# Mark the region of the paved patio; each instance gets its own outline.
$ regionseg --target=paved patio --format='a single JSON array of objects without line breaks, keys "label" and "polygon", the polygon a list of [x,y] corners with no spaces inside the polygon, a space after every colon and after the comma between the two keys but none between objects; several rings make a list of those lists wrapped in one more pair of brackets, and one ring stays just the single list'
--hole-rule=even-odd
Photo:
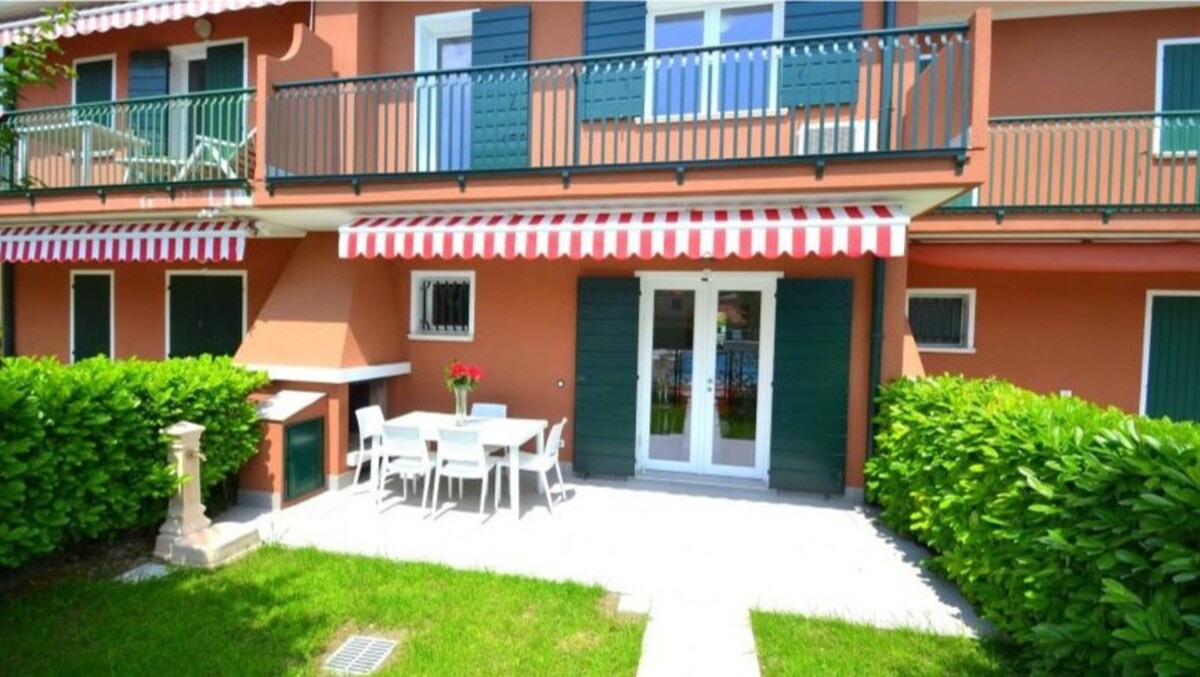
[{"label": "paved patio", "polygon": [[436,519],[425,516],[411,494],[405,504],[395,493],[377,510],[372,495],[361,487],[325,494],[278,513],[256,515],[235,511],[228,518],[255,520],[264,539],[288,545],[440,563],[451,566],[597,584],[623,595],[623,605],[651,612],[640,674],[679,674],[698,668],[708,674],[758,674],[747,611],[752,608],[837,617],[884,627],[914,627],[945,634],[976,635],[984,626],[953,587],[929,575],[918,564],[924,552],[878,527],[863,506],[848,501],[775,494],[765,489],[689,485],[649,480],[582,480],[568,476],[568,498],[549,513],[529,474],[522,479],[522,519],[494,513],[478,516],[478,483],[468,483],[466,498],[457,504],[444,502]]}]

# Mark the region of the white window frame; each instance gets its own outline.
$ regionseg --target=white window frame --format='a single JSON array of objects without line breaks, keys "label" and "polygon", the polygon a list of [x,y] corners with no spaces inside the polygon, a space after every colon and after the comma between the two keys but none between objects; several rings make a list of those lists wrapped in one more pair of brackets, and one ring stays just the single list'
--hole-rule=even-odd
[{"label": "white window frame", "polygon": [[165,306],[164,325],[164,359],[170,359],[170,351],[171,337],[170,333],[171,305],[170,283],[173,276],[237,276],[242,279],[242,300],[241,334],[244,342],[248,327],[248,271],[244,269],[215,270],[211,269],[176,269],[174,270],[167,270],[164,279],[164,302]]},{"label": "white window frame", "polygon": [[[476,276],[473,270],[413,270],[410,275],[409,339],[427,341],[470,342],[474,341],[476,314]],[[424,332],[420,330],[419,308],[421,307],[421,282],[432,280],[450,280],[459,279],[467,281],[469,285],[468,328],[466,334],[451,334]]]},{"label": "white window frame", "polygon": [[1200,290],[1183,290],[1149,289],[1146,293],[1146,299],[1144,309],[1144,321],[1142,355],[1141,376],[1139,394],[1139,415],[1145,415],[1147,402],[1150,352],[1153,315],[1153,300],[1158,297],[1200,297]]},{"label": "white window frame", "polygon": [[[189,62],[207,57],[207,48],[241,43],[243,47],[243,87],[249,87],[249,42],[247,37],[173,45],[168,47],[170,62],[168,74],[168,93],[172,96],[187,94]],[[168,105],[169,127],[168,149],[172,157],[179,157],[187,153],[188,127],[186,123],[186,107]],[[248,130],[248,110],[243,112],[242,128]]]},{"label": "white window frame", "polygon": [[942,346],[921,344],[914,334],[913,338],[919,352],[940,353],[972,354],[976,352],[975,341],[975,328],[977,308],[976,288],[911,288],[906,292],[905,315],[907,319],[910,300],[914,298],[965,298],[967,303],[966,336],[966,346]]},{"label": "white window frame", "polygon": [[[767,108],[720,110],[720,88],[712,86],[709,75],[712,61],[711,54],[702,58],[700,78],[700,100],[704,109],[694,113],[676,114],[656,114],[654,110],[656,63],[647,65],[643,120],[657,122],[677,122],[697,120],[742,118],[783,113],[778,106],[779,75],[782,59],[774,52],[769,62],[771,66],[768,87]],[[660,50],[653,41],[656,18],[673,15],[703,13],[703,45],[694,48],[700,50],[720,47],[720,15],[722,10],[770,5],[772,9],[772,41],[783,39],[785,2],[781,0],[714,0],[703,2],[675,2],[668,0],[651,0],[647,5],[644,43],[651,52]]]},{"label": "white window frame", "polygon": [[107,277],[109,281],[109,350],[107,357],[111,359],[115,357],[116,351],[116,330],[115,300],[116,295],[115,272],[111,269],[72,269],[70,273],[69,304],[69,360],[72,364],[76,362],[75,353],[74,333],[75,281],[78,276],[94,275]]},{"label": "white window frame", "polygon": [[[463,10],[415,16],[414,25],[414,71],[419,73],[438,70],[438,42],[443,39],[468,37],[473,38],[473,15],[478,9]],[[412,137],[410,144],[413,160],[412,164],[418,172],[430,172],[438,170],[439,129],[438,97],[435,89],[428,86],[433,82],[430,78],[418,78],[413,82],[417,93],[422,86],[427,87],[426,102],[422,105],[419,100],[415,100]],[[423,129],[429,133],[427,152],[419,153],[419,140]]]},{"label": "white window frame", "polygon": [[[1154,110],[1158,113],[1170,112],[1163,110],[1163,66],[1167,47],[1174,46],[1200,43],[1200,36],[1183,38],[1166,38],[1157,40],[1157,51],[1155,69],[1155,95]],[[1156,117],[1153,126],[1153,152],[1155,156],[1170,158],[1192,158],[1198,155],[1198,151],[1163,151],[1161,147],[1161,118]]]},{"label": "white window frame", "polygon": [[[110,102],[114,102],[118,100],[117,82],[117,56],[114,52],[108,54],[77,58],[72,61],[72,69],[83,63],[91,63],[103,61],[110,61],[112,65],[111,71],[112,75],[111,80],[111,97]],[[72,105],[78,105],[77,98],[77,78],[71,78],[71,101]]]}]

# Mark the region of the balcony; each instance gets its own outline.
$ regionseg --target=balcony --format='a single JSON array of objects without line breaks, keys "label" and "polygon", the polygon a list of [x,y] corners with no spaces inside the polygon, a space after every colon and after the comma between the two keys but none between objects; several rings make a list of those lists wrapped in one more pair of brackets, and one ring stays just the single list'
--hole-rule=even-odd
[{"label": "balcony", "polygon": [[994,213],[999,220],[1008,212],[1099,212],[1105,218],[1116,212],[1200,211],[1200,174],[1197,169],[1197,152],[1200,148],[1200,111],[1177,111],[991,118],[989,129],[990,156],[987,181],[979,188],[942,207],[948,213]]},{"label": "balcony", "polygon": [[3,132],[14,138],[14,153],[0,170],[0,195],[23,195],[31,199],[40,194],[95,191],[101,194],[122,189],[173,189],[193,187],[248,186],[254,170],[255,155],[252,113],[255,94],[253,89],[229,90],[99,103],[13,111],[3,117]]},{"label": "balcony", "polygon": [[461,186],[470,175],[560,174],[565,185],[573,173],[661,168],[676,172],[678,180],[690,168],[799,163],[814,165],[819,179],[828,163],[878,159],[947,158],[947,170],[966,161],[973,104],[972,80],[976,71],[973,27],[957,25],[823,35],[756,43],[538,61],[461,69],[275,83],[267,102],[266,179],[269,189],[283,184],[455,177]]}]

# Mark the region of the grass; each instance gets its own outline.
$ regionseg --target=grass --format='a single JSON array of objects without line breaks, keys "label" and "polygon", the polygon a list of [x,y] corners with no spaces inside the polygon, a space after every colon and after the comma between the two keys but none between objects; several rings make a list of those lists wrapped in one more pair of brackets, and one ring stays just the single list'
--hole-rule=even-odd
[{"label": "grass", "polygon": [[884,630],[833,619],[817,619],[800,616],[753,611],[751,617],[763,677],[786,675],[894,675],[908,677],[954,675],[1006,675],[1018,673],[1005,648],[995,643],[967,638],[940,636],[907,629]]},{"label": "grass", "polygon": [[216,572],[176,571],[167,577],[133,585],[104,580],[69,580],[0,600],[0,642],[5,674],[112,674],[241,675],[318,674],[323,655],[350,632],[367,631],[403,637],[402,648],[381,674],[430,675],[536,674],[607,675],[636,673],[645,619],[617,614],[601,588],[359,557],[268,547]]}]

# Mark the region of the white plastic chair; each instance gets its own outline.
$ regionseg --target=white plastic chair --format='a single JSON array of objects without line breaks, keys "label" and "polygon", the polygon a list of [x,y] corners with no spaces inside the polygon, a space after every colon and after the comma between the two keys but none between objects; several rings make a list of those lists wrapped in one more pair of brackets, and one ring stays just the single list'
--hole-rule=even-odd
[{"label": "white plastic chair", "polygon": [[499,472],[492,472],[499,467],[497,459],[488,455],[480,441],[478,432],[473,430],[444,429],[438,431],[432,511],[436,514],[438,505],[438,496],[441,478],[446,477],[450,481],[468,479],[481,481],[481,493],[479,510],[482,515],[488,492],[488,476],[493,473],[496,477],[495,508],[499,508]]},{"label": "white plastic chair", "polygon": [[407,499],[407,481],[421,477],[425,479],[422,497],[422,511],[426,507],[428,500],[430,479],[435,467],[435,459],[421,435],[420,429],[415,427],[386,423],[383,426],[383,436],[387,453],[383,460],[383,467],[376,489],[376,506],[380,504],[387,477],[398,476],[402,479],[401,490],[401,499]]},{"label": "white plastic chair", "polygon": [[472,404],[470,416],[474,418],[507,418],[507,405],[498,403],[477,402]]},{"label": "white plastic chair", "polygon": [[568,419],[564,418],[550,429],[543,445],[542,453],[519,452],[518,457],[518,470],[534,472],[539,474],[540,487],[546,496],[549,512],[553,513],[553,497],[548,479],[549,472],[552,468],[557,474],[557,486],[560,496],[565,499],[565,486],[559,464],[559,455],[563,431]]},{"label": "white plastic chair", "polygon": [[[383,439],[384,415],[380,406],[374,405],[357,409],[355,413],[358,426],[359,446],[354,482],[355,486],[359,483],[364,465],[364,461],[373,462],[383,447]],[[372,478],[378,485],[378,478],[373,476]]]}]

